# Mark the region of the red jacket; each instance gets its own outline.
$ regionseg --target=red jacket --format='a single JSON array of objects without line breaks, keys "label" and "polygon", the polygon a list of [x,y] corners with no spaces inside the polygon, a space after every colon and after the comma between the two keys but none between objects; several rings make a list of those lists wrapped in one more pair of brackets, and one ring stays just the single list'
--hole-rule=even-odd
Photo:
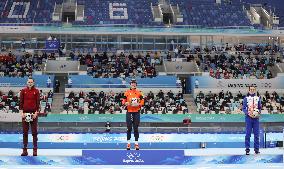
[{"label": "red jacket", "polygon": [[39,90],[34,87],[33,86],[30,90],[28,87],[21,90],[20,97],[20,102],[19,109],[22,110],[24,111],[22,112],[34,112],[38,111],[39,113],[40,103],[40,97]]}]

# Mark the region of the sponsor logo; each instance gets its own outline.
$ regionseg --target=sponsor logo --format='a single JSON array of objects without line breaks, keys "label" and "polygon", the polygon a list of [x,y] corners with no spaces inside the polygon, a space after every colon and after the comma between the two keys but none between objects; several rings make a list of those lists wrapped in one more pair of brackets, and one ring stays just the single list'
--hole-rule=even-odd
[{"label": "sponsor logo", "polygon": [[165,136],[163,135],[152,135],[150,138],[150,142],[164,142],[165,140]]},{"label": "sponsor logo", "polygon": [[87,116],[80,116],[79,119],[80,121],[84,121],[89,120],[91,119]]},{"label": "sponsor logo", "polygon": [[261,85],[265,88],[271,88],[272,87],[272,83],[264,83]]},{"label": "sponsor logo", "polygon": [[92,138],[93,142],[105,143],[110,142],[123,142],[125,141],[125,137],[120,136],[122,137],[115,136],[117,137],[113,136],[109,136],[105,135],[105,136],[94,137]]},{"label": "sponsor logo", "polygon": [[53,135],[51,139],[53,142],[63,142],[70,141],[71,140],[71,136],[69,135]]},{"label": "sponsor logo", "polygon": [[250,86],[258,87],[257,84],[249,84],[235,83],[229,83],[228,86],[228,88],[248,88]]},{"label": "sponsor logo", "polygon": [[[261,87],[262,88],[270,88],[272,87],[272,83],[268,82],[263,83],[259,84],[254,83],[250,84],[246,83],[229,83],[227,87],[230,88],[248,88],[249,86],[253,86],[257,88]],[[224,84],[223,86],[221,81],[218,81],[218,87],[224,87]]]},{"label": "sponsor logo", "polygon": [[50,43],[49,46],[51,48],[56,48],[57,46],[58,45],[54,43]]},{"label": "sponsor logo", "polygon": [[183,68],[183,66],[181,65],[176,65],[176,70],[182,70]]},{"label": "sponsor logo", "polygon": [[47,40],[46,43],[46,47],[49,49],[58,49],[59,47],[59,41],[57,40]]},{"label": "sponsor logo", "polygon": [[140,158],[141,154],[139,153],[134,152],[136,153],[134,153],[130,152],[126,154],[126,159],[123,159],[123,163],[128,163],[126,164],[131,163],[144,163],[144,160]]}]

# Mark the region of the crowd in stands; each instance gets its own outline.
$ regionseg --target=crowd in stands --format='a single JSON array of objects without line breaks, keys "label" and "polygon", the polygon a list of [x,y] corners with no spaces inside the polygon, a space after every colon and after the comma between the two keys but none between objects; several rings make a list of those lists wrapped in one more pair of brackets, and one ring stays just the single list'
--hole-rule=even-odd
[{"label": "crowd in stands", "polygon": [[18,112],[19,102],[19,97],[20,93],[14,93],[14,92],[10,90],[7,94],[2,93],[2,91],[0,91],[0,110],[8,112],[8,111],[11,112]]},{"label": "crowd in stands", "polygon": [[[202,49],[200,46],[190,47],[188,46],[178,45],[174,48],[172,53],[170,52],[164,55],[164,58],[169,61],[171,61],[173,57],[174,58],[183,58],[185,62],[186,61],[188,62],[192,61],[196,61],[199,67],[201,65],[201,61],[203,61],[205,56],[212,55],[214,59],[214,55],[220,55],[226,53],[226,54],[236,56],[236,57],[240,55],[245,56],[249,56],[253,59],[252,55],[256,55],[260,58],[263,58],[258,56],[264,56],[265,58],[269,56],[276,56],[271,58],[269,59],[277,63],[283,62],[282,61],[280,57],[276,57],[277,53],[281,55],[281,49],[277,46],[273,46],[269,45],[263,46],[257,45],[253,47],[242,44],[235,45],[231,47],[227,43],[226,45],[221,47],[221,46],[215,47],[217,46],[206,47]],[[275,59],[273,60],[270,59]]]},{"label": "crowd in stands", "polygon": [[198,54],[197,64],[206,72],[209,72],[210,76],[219,79],[244,79],[248,78],[253,79],[257,78],[258,79],[272,79],[272,72],[268,68],[269,66],[273,66],[277,63],[283,62],[282,61],[279,56],[277,58],[274,54],[279,50],[277,46],[272,47],[269,45],[263,47],[259,46],[254,47],[254,48],[243,45],[237,45],[233,47],[223,47],[220,52],[215,52],[218,50],[214,47],[210,48],[206,48],[203,50],[204,54]]},{"label": "crowd in stands", "polygon": [[[63,104],[64,111],[63,113],[95,114],[113,114],[126,113],[125,105],[122,105],[123,92],[118,93],[110,92],[106,93],[102,91],[98,93],[94,91],[87,93],[81,92],[76,94],[74,92],[70,92],[64,99],[64,106]],[[161,114],[183,114],[188,112],[186,103],[181,92],[176,94],[171,91],[164,93],[161,89],[156,95],[153,92],[149,92],[144,98],[145,100],[145,104],[141,110],[141,114],[152,114],[156,113]]]},{"label": "crowd in stands", "polygon": [[[0,111],[5,112],[18,113],[19,111],[19,102],[20,92],[16,93],[15,93],[11,90],[6,94],[4,94],[1,90],[0,93]],[[51,112],[51,108],[53,99],[53,93],[51,90],[47,93],[43,93],[41,89],[40,91],[40,106],[41,108],[40,113],[42,114],[46,114]]]},{"label": "crowd in stands", "polygon": [[43,93],[40,89],[40,98],[41,102],[40,100],[41,108],[41,113],[46,114],[51,112],[51,109],[53,101],[53,97],[54,93],[51,90],[47,93]]},{"label": "crowd in stands", "polygon": [[27,52],[24,54],[16,54],[16,55],[11,52],[6,53],[6,51],[4,55],[4,53],[1,54],[0,59],[0,76],[19,77],[31,76],[34,70],[35,71],[42,71],[42,63],[46,61],[47,57],[52,59],[52,55],[50,54],[45,53],[41,54],[34,53],[36,54],[31,54]]},{"label": "crowd in stands", "polygon": [[[211,90],[208,94],[204,94],[201,90],[196,96],[195,100],[197,107],[197,111],[202,114],[208,114],[206,113],[213,114],[242,114],[242,106],[243,98],[247,95],[240,92],[234,95],[230,92],[229,91],[225,92],[223,90],[219,93],[212,93]],[[275,90],[273,93],[269,93],[267,90],[266,93],[262,95],[260,95],[261,97],[262,105],[262,109],[261,113],[264,114],[276,114],[280,113],[283,114],[284,112],[284,95],[280,96]],[[256,94],[259,95],[259,93]]]},{"label": "crowd in stands", "polygon": [[247,55],[274,55],[280,51],[281,49],[276,45],[273,46],[269,44],[262,45],[258,44],[253,45],[253,46],[240,43],[240,44],[229,45],[227,42],[225,45],[221,46],[214,46],[214,45],[210,47],[208,46],[203,48],[203,49],[199,46],[197,46],[193,48],[187,47],[186,49],[185,47],[181,45],[177,45],[175,49],[175,53],[188,54],[188,53],[193,54],[201,54],[205,53],[206,54],[210,54],[226,52],[228,53],[237,55],[238,54],[243,53]]},{"label": "crowd in stands", "polygon": [[155,64],[159,64],[163,61],[157,52],[152,57],[148,52],[146,55],[142,54],[125,54],[123,53],[110,55],[105,52],[101,54],[96,53],[95,55],[87,54],[80,54],[82,53],[77,54],[71,53],[70,56],[73,60],[79,60],[81,65],[85,65],[88,67],[87,71],[88,75],[92,76],[95,78],[101,78],[99,77],[108,78],[115,78],[119,77],[123,78],[128,77],[155,77],[157,74],[155,67]]},{"label": "crowd in stands", "polygon": [[272,57],[267,58],[263,56],[261,58],[257,56],[253,57],[246,55],[245,56],[241,55],[237,56],[237,57],[233,55],[229,56],[225,54],[220,54],[222,55],[217,55],[213,56],[209,55],[204,56],[201,60],[203,64],[202,65],[203,70],[207,72],[208,70],[210,76],[219,79],[244,79],[248,78],[253,79],[271,79],[272,75],[271,71],[268,70],[268,66],[274,66],[275,61],[276,60]]}]

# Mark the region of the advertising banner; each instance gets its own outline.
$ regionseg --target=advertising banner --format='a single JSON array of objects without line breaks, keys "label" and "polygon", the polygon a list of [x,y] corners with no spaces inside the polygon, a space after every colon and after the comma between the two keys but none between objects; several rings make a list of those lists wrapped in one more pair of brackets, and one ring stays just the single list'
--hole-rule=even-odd
[{"label": "advertising banner", "polygon": [[60,46],[60,41],[56,40],[46,40],[45,47],[46,49],[53,50],[58,50],[58,49]]},{"label": "advertising banner", "polygon": [[[245,116],[242,114],[141,114],[141,122],[178,122],[182,123],[183,119],[186,118],[190,118],[192,122],[192,123],[197,122],[226,122],[230,123],[235,122],[245,122]],[[87,115],[81,114],[50,114],[46,117],[40,117],[39,122],[108,122],[106,121],[115,122],[125,122],[125,114],[85,114]],[[260,120],[262,122],[284,122],[284,116],[281,114],[262,114]]]},{"label": "advertising banner", "polygon": [[250,86],[254,86],[258,89],[284,89],[284,76],[278,76],[274,78],[270,79],[219,79],[213,78],[209,76],[194,76],[196,77],[191,77],[190,84],[191,82],[192,92],[194,88],[210,88],[214,89],[219,88],[224,90],[233,89],[246,89]]}]

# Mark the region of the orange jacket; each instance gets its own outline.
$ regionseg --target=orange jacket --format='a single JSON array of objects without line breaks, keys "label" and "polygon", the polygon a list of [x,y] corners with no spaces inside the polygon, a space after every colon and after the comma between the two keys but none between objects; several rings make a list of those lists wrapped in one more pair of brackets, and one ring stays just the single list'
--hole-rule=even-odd
[{"label": "orange jacket", "polygon": [[[138,112],[144,104],[144,97],[141,91],[140,91],[136,89],[130,89],[128,90],[124,93],[124,97],[122,101],[122,104],[125,104],[127,102],[129,103],[127,107],[127,112]],[[140,104],[137,106],[132,106],[131,103],[136,100]]]}]

